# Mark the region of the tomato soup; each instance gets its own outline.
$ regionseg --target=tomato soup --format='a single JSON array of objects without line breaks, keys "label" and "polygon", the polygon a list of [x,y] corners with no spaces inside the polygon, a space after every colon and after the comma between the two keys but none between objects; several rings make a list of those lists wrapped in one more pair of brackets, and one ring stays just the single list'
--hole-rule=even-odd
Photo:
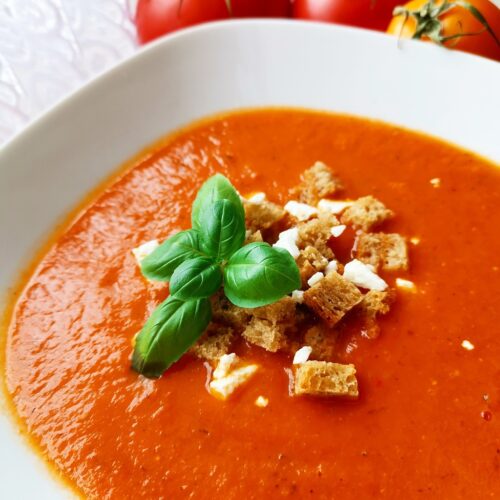
[{"label": "tomato soup", "polygon": [[[135,165],[93,199],[64,232],[58,235],[17,298],[6,337],[6,378],[8,391],[20,419],[48,461],[54,464],[82,495],[91,498],[274,498],[282,496],[301,498],[495,498],[500,496],[500,279],[500,171],[473,155],[427,137],[367,120],[294,110],[263,110],[222,116],[181,131],[142,155]],[[371,194],[381,199],[398,215],[386,228],[413,238],[410,270],[397,275],[416,284],[416,293],[400,292],[391,312],[380,321],[380,337],[371,340],[358,331],[346,332],[336,359],[358,367],[360,398],[355,401],[292,396],[288,393],[290,357],[241,343],[236,351],[261,369],[243,389],[225,402],[214,398],[206,389],[207,365],[187,354],[158,380],[149,380],[131,370],[132,339],[157,304],[167,296],[168,287],[144,280],[130,250],[144,242],[190,227],[190,206],[200,185],[217,171],[227,176],[241,193],[264,191],[271,200],[284,203],[303,170],[318,159],[334,167],[352,197]],[[259,395],[270,401],[264,409],[253,404]]]}]

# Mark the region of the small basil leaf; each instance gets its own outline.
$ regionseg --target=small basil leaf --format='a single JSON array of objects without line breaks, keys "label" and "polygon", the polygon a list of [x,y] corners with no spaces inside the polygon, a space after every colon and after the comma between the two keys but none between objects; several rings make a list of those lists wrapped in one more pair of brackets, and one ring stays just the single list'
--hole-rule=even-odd
[{"label": "small basil leaf", "polygon": [[210,178],[202,185],[192,206],[192,228],[199,230],[202,226],[200,220],[204,212],[216,201],[225,199],[231,201],[234,205],[237,211],[244,220],[245,212],[239,195],[227,178],[220,174],[216,174]]},{"label": "small basil leaf", "polygon": [[176,298],[183,300],[188,300],[208,297],[215,293],[220,287],[222,283],[222,273],[219,265],[208,257],[198,257],[184,262],[177,267],[172,276],[170,283],[170,294]]},{"label": "small basil leaf", "polygon": [[183,262],[188,259],[203,255],[199,248],[199,236],[197,232],[191,229],[176,234],[165,241],[141,262],[141,268],[142,274],[149,279],[159,281],[169,281],[175,269]]},{"label": "small basil leaf", "polygon": [[213,257],[219,262],[230,257],[234,252],[240,248],[244,241],[245,237],[245,220],[234,206],[233,202],[224,199],[215,201],[200,215],[200,220],[201,226],[199,231],[200,235],[200,249],[205,253]]},{"label": "small basil leaf", "polygon": [[142,329],[136,339],[135,347],[132,359],[132,368],[137,372],[149,378],[157,378],[186,352],[189,348],[202,334],[211,320],[211,308],[209,299],[201,299],[186,301],[182,301],[170,296],[159,306],[155,310]]},{"label": "small basil leaf", "polygon": [[224,270],[224,291],[229,300],[238,307],[253,308],[273,303],[301,286],[299,271],[294,259],[287,250],[271,247],[267,243],[257,242],[246,245],[231,256]]}]

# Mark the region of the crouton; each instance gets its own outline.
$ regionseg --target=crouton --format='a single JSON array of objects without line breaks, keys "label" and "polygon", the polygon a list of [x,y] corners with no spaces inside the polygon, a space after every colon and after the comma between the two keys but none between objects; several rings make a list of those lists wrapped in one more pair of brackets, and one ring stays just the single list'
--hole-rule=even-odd
[{"label": "crouton", "polygon": [[301,202],[315,206],[323,198],[334,195],[343,189],[341,181],[336,177],[331,169],[323,163],[318,161],[304,172],[301,177],[301,184],[294,188],[291,192],[292,198],[297,199]]},{"label": "crouton", "polygon": [[359,236],[356,243],[356,255],[358,259],[367,264],[371,264],[377,270],[380,268],[387,271],[404,270],[408,270],[408,250],[405,238],[396,233],[373,233],[369,234],[365,233]]},{"label": "crouton", "polygon": [[322,361],[308,361],[298,367],[295,374],[295,382],[294,389],[296,395],[337,396],[352,398],[356,398],[359,396],[355,365],[350,364],[346,365]]},{"label": "crouton", "polygon": [[250,322],[241,335],[250,343],[260,346],[271,352],[275,352],[279,350],[283,347],[285,340],[285,331],[295,326],[295,314],[296,302],[290,297],[285,297],[277,302],[270,305],[248,310],[252,315]]},{"label": "crouton", "polygon": [[296,261],[299,268],[300,275],[303,289],[306,285],[308,280],[317,272],[323,272],[326,268],[328,261],[315,247],[307,246],[303,251],[302,249]]},{"label": "crouton", "polygon": [[278,222],[284,217],[285,213],[284,209],[278,205],[268,201],[263,201],[260,203],[252,203],[244,202],[246,225],[247,228],[253,232],[260,230],[264,230],[269,228]]},{"label": "crouton", "polygon": [[333,252],[328,245],[328,242],[332,235],[331,232],[331,228],[339,224],[338,219],[332,214],[323,213],[318,217],[298,225],[298,238],[297,242],[299,249],[304,249],[307,247],[314,247],[324,257],[330,261],[334,256]]},{"label": "crouton", "polygon": [[374,319],[378,315],[384,315],[388,313],[395,298],[395,294],[392,290],[386,291],[382,291],[370,290],[363,298],[362,302],[357,306],[357,310],[365,317],[369,319]]},{"label": "crouton", "polygon": [[384,221],[394,216],[393,212],[387,208],[384,204],[372,196],[366,196],[356,200],[355,202],[344,211],[341,217],[341,223],[352,226],[356,229],[361,229],[368,232],[371,228],[380,224]]},{"label": "crouton", "polygon": [[219,292],[211,298],[212,308],[212,315],[213,321],[219,323],[233,327],[235,330],[240,331],[247,325],[251,314],[246,309],[240,308],[234,305],[226,298],[222,292]]},{"label": "crouton", "polygon": [[255,242],[264,242],[262,234],[260,230],[258,230],[254,232],[250,230],[247,232],[244,244],[246,245],[247,244]]},{"label": "crouton", "polygon": [[192,346],[191,351],[196,357],[210,361],[218,360],[223,355],[228,353],[234,338],[234,330],[230,327],[211,323],[200,339]]},{"label": "crouton", "polygon": [[304,344],[308,345],[312,347],[312,357],[318,360],[330,361],[335,353],[337,337],[336,332],[330,330],[325,324],[319,323],[309,328],[304,335]]},{"label": "crouton", "polygon": [[332,327],[350,310],[362,301],[363,297],[361,293],[355,285],[345,279],[336,272],[331,272],[304,293],[304,303],[310,308],[331,327]]}]

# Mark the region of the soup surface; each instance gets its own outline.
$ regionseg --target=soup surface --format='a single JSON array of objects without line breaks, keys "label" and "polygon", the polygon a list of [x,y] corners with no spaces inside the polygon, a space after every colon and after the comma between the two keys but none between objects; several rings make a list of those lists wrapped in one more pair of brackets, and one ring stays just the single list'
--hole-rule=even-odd
[{"label": "soup surface", "polygon": [[[378,123],[347,117],[286,110],[264,110],[223,116],[182,131],[147,153],[125,174],[93,200],[43,257],[18,299],[8,331],[6,374],[8,390],[19,416],[44,453],[83,494],[91,498],[270,498],[282,496],[325,498],[500,498],[500,278],[500,171],[475,156],[429,138]],[[361,397],[357,402],[288,396],[290,357],[241,344],[236,351],[262,367],[252,380],[228,401],[217,400],[204,388],[208,370],[201,361],[186,355],[157,381],[145,379],[130,370],[131,340],[157,304],[168,294],[165,285],[149,283],[143,278],[130,250],[146,241],[190,227],[190,207],[199,186],[216,171],[227,175],[240,192],[265,191],[270,199],[283,203],[302,171],[319,159],[334,167],[352,197],[373,194],[398,214],[384,229],[419,238],[421,243],[411,248],[411,271],[397,274],[416,283],[418,294],[400,293],[391,313],[381,320],[381,336],[369,340],[356,331],[346,332],[336,357],[343,362],[357,365]],[[259,394],[270,400],[266,409],[253,404]],[[462,348],[462,341],[469,340],[475,349]],[[429,180],[440,178],[438,187]]]}]

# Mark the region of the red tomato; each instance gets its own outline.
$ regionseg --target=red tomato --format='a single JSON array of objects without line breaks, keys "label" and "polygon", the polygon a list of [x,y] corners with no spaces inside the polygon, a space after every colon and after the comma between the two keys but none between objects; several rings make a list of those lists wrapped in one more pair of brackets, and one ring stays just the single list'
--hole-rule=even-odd
[{"label": "red tomato", "polygon": [[290,13],[291,7],[290,0],[228,0],[190,0],[139,0],[135,20],[140,43],[145,43],[165,34],[176,30],[197,24],[210,21],[244,17],[287,17]]},{"label": "red tomato", "polygon": [[394,7],[401,4],[401,0],[295,0],[293,6],[293,18],[331,22],[353,26],[385,31],[391,19]]}]

